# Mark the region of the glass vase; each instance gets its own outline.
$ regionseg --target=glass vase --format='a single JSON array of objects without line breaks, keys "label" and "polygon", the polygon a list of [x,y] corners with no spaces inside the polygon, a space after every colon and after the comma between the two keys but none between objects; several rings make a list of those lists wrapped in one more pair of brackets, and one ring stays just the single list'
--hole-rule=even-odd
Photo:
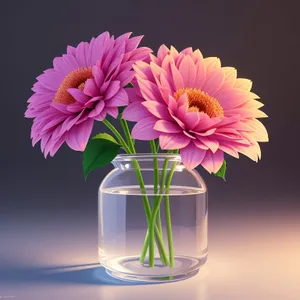
[{"label": "glass vase", "polygon": [[98,250],[100,262],[108,274],[122,280],[153,282],[182,280],[197,274],[201,266],[206,262],[207,256],[207,189],[204,181],[196,170],[187,170],[181,162],[180,155],[174,154],[138,154],[134,155],[118,155],[113,161],[114,168],[103,180],[99,189],[99,241]]}]

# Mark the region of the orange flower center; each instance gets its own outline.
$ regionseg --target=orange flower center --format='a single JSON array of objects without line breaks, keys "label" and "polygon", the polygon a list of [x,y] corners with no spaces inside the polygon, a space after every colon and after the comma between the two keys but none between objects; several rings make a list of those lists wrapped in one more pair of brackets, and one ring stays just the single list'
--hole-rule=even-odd
[{"label": "orange flower center", "polygon": [[66,105],[74,103],[76,101],[72,96],[67,90],[67,89],[72,88],[77,88],[83,91],[85,83],[88,79],[93,78],[92,70],[92,66],[88,68],[80,68],[73,71],[66,76],[62,82],[53,100],[53,103],[65,104]]},{"label": "orange flower center", "polygon": [[174,97],[177,101],[185,92],[187,94],[188,98],[188,107],[189,105],[188,111],[193,112],[203,112],[205,113],[212,118],[213,117],[217,117],[224,116],[224,112],[223,109],[217,100],[199,89],[187,88],[183,88],[178,90],[174,93]]}]

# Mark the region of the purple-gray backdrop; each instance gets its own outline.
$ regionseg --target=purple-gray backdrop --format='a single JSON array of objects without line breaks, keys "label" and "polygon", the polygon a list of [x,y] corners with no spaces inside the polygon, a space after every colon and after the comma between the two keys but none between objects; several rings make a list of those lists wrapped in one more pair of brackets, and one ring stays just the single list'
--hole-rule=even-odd
[{"label": "purple-gray backdrop", "polygon": [[[5,1],[1,6],[1,90],[1,183],[1,214],[10,214],[16,211],[35,211],[52,209],[59,210],[71,208],[88,211],[96,209],[96,193],[98,185],[111,166],[105,167],[92,173],[85,184],[83,180],[80,153],[73,152],[65,146],[52,158],[44,159],[37,145],[33,150],[29,136],[32,121],[23,118],[27,100],[32,93],[30,89],[36,78],[44,69],[51,67],[52,59],[63,54],[67,45],[75,45],[82,40],[88,40],[102,32],[108,30],[116,36],[128,31],[146,35],[142,43],[156,50],[163,43],[182,49],[188,46],[199,47],[205,56],[219,56],[224,66],[235,66],[238,70],[238,75],[253,80],[253,91],[260,96],[265,105],[264,110],[269,116],[264,122],[269,132],[271,142],[262,145],[262,160],[257,164],[243,157],[239,160],[228,159],[227,183],[209,176],[200,168],[200,171],[207,180],[210,196],[210,205],[224,208],[232,206],[239,207],[247,206],[258,209],[260,205],[283,202],[287,205],[295,204],[299,197],[299,113],[300,109],[299,94],[299,37],[300,31],[297,1],[216,1],[77,1],[29,1]],[[148,152],[148,145],[144,144],[140,149]],[[104,129],[100,124],[97,131]]]},{"label": "purple-gray backdrop", "polygon": [[[287,295],[296,296],[288,285],[295,281],[294,288],[298,287],[295,273],[300,251],[296,236],[300,235],[297,225],[300,215],[299,152],[300,112],[299,89],[300,51],[299,42],[300,30],[298,1],[260,0],[243,1],[239,0],[129,1],[106,1],[96,0],[48,1],[34,0],[18,1],[6,0],[1,2],[0,16],[1,40],[1,63],[0,172],[0,284],[0,296],[17,296],[21,299],[65,299],[56,288],[49,286],[51,293],[47,294],[41,284],[55,279],[42,277],[36,273],[51,265],[96,263],[97,257],[97,189],[101,181],[112,166],[107,166],[92,173],[85,184],[83,177],[80,153],[72,151],[65,146],[52,158],[45,160],[37,145],[33,150],[29,136],[32,121],[23,117],[35,78],[44,70],[51,67],[53,58],[64,53],[67,45],[75,45],[107,30],[117,36],[128,31],[146,35],[142,43],[156,50],[163,43],[182,49],[189,46],[200,48],[204,56],[219,56],[224,66],[235,66],[238,70],[238,75],[253,80],[253,91],[260,96],[265,105],[264,110],[269,116],[264,122],[269,132],[270,142],[262,145],[262,160],[257,164],[244,157],[238,160],[229,158],[226,184],[220,178],[211,177],[199,168],[208,185],[211,247],[212,258],[210,266],[219,266],[214,275],[225,273],[210,288],[209,293],[221,293],[217,299],[233,299],[230,293],[235,292],[238,279],[241,290],[247,279],[247,267],[253,267],[253,286],[267,282],[256,269],[259,264],[267,273],[266,278],[277,277],[275,268],[281,261],[288,272],[280,274],[286,281],[286,285],[271,283],[265,286],[266,293],[273,291],[273,287],[286,289],[282,298],[276,291],[277,299],[287,299]],[[64,274],[54,280],[69,282],[73,280],[79,284],[93,284],[85,271],[78,277],[76,272]],[[189,290],[194,294],[187,299],[202,299],[193,288],[202,287],[195,281],[190,281],[190,287],[184,286],[178,297],[182,298]],[[235,258],[240,257],[242,263],[247,263],[243,251],[262,257],[262,263],[243,265]],[[248,284],[250,292],[245,291],[241,299],[260,291]],[[149,151],[148,144],[139,145],[139,150]],[[270,258],[270,264],[263,266],[264,258]],[[228,298],[221,294],[229,288]],[[81,294],[76,295],[81,299],[89,298]],[[255,299],[274,299],[263,296]],[[100,124],[95,132],[103,130]],[[276,263],[269,257],[273,253]],[[234,275],[228,278],[230,269]],[[26,285],[31,279],[32,287]],[[290,265],[285,262],[290,258]],[[291,252],[282,253],[284,249]],[[253,262],[258,261],[254,255]]]}]

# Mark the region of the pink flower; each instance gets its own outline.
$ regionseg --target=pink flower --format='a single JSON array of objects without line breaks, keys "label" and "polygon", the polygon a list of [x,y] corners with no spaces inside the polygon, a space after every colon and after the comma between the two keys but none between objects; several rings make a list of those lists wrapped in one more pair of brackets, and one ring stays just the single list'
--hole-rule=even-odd
[{"label": "pink flower", "polygon": [[199,50],[193,51],[192,48],[188,48],[179,53],[175,48],[162,45],[156,57],[150,53],[151,63],[137,62],[134,66],[137,89],[131,92],[133,97],[130,104],[123,113],[123,118],[132,121],[137,122],[132,131],[133,138],[143,140],[150,140],[159,138],[160,148],[170,150],[179,149],[183,163],[188,169],[192,169],[201,164],[207,171],[216,173],[220,168],[224,159],[224,152],[237,158],[240,152],[257,162],[261,155],[259,143],[268,141],[267,131],[261,122],[256,119],[267,116],[259,109],[264,105],[256,100],[258,96],[251,92],[252,83],[249,79],[237,78],[236,68],[228,67],[222,67],[219,59],[214,57],[204,58]]},{"label": "pink flower", "polygon": [[65,141],[72,150],[84,151],[92,130],[94,121],[102,121],[108,114],[116,118],[118,114],[118,107],[128,105],[128,95],[124,88],[132,79],[135,73],[132,69],[132,63],[149,57],[150,49],[145,47],[137,48],[142,36],[131,38],[129,32],[115,39],[106,31],[89,42],[81,42],[76,48],[68,46],[67,53],[60,57],[55,58],[53,62],[53,68],[46,70],[38,78],[32,89],[34,93],[28,101],[30,103],[24,117],[34,118],[31,134],[33,145],[41,140],[41,149],[45,156],[49,154],[53,156]]}]

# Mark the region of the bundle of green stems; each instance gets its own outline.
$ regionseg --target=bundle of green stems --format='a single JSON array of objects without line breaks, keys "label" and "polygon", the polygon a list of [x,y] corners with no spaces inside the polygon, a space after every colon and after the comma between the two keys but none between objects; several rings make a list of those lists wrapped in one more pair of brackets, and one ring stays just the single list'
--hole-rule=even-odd
[{"label": "bundle of green stems", "polygon": [[[159,163],[157,155],[159,147],[154,139],[150,143],[151,151],[153,154],[153,189],[154,197],[153,206],[151,207],[140,166],[137,160],[132,161],[133,165],[140,189],[148,228],[145,237],[139,262],[144,263],[148,251],[148,263],[149,267],[154,267],[155,263],[155,246],[156,244],[162,264],[174,267],[174,252],[171,215],[169,192],[170,191],[171,183],[177,164],[177,162],[173,162],[170,167],[169,157],[165,158],[162,168],[159,167]],[[103,122],[114,135],[127,154],[136,154],[134,141],[131,137],[130,131],[126,120],[120,119],[120,122],[125,136],[125,140],[119,132],[108,120],[104,120]],[[163,231],[161,217],[161,209],[162,201],[164,204],[165,217],[168,246],[168,255],[165,249],[163,235]],[[169,154],[177,154],[178,150],[168,151]]]}]

